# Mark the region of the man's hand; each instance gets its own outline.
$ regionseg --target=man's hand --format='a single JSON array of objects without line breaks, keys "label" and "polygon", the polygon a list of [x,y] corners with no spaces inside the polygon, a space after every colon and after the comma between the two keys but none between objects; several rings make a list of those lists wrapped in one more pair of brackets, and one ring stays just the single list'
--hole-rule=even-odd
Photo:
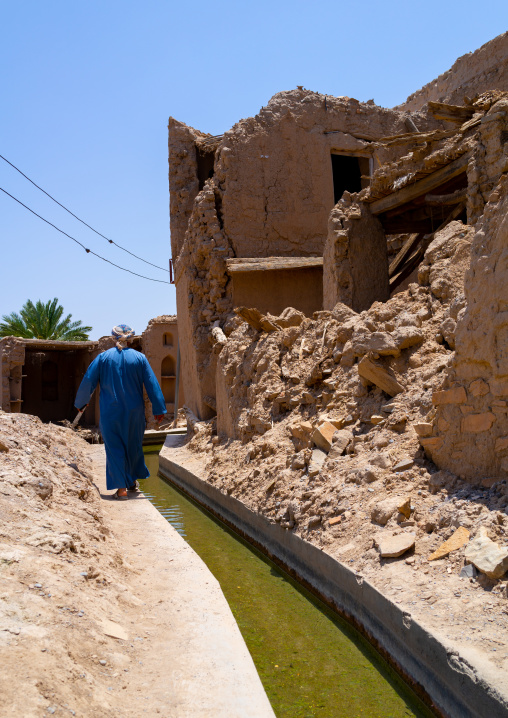
[{"label": "man's hand", "polygon": [[79,412],[84,412],[88,406],[88,404],[84,405],[81,409],[78,409]]},{"label": "man's hand", "polygon": [[160,424],[164,418],[165,415],[163,414],[159,415],[154,415],[155,420]]}]

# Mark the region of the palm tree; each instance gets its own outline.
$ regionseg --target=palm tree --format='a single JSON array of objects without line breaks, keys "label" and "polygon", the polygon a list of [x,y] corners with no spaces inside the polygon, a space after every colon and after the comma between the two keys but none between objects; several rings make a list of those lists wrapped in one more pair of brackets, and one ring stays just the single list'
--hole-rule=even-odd
[{"label": "palm tree", "polygon": [[31,338],[66,341],[73,341],[88,340],[88,333],[93,328],[89,326],[82,326],[80,321],[71,322],[71,313],[61,320],[64,310],[62,306],[58,304],[58,299],[54,298],[45,304],[38,300],[35,305],[31,300],[26,301],[19,314],[14,312],[2,317],[3,321],[0,325],[0,337],[11,336],[16,336],[24,338]]}]

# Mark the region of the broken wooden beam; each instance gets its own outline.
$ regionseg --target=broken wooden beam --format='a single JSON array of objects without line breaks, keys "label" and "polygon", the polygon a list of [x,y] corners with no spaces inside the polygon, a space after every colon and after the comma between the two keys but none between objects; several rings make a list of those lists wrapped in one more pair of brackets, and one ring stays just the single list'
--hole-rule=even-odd
[{"label": "broken wooden beam", "polygon": [[439,102],[429,101],[427,104],[429,114],[431,114],[435,119],[451,121],[459,123],[462,123],[472,118],[473,114],[475,113],[475,109],[472,107],[453,105]]},{"label": "broken wooden beam", "polygon": [[395,191],[388,195],[371,203],[370,202],[370,209],[373,215],[378,215],[395,208],[410,202],[423,195],[427,194],[451,179],[461,174],[466,172],[467,165],[470,158],[470,153],[466,153],[449,164],[431,173],[419,180],[400,189]]},{"label": "broken wooden beam", "polygon": [[393,277],[398,271],[417,245],[419,242],[422,236],[421,234],[412,234],[405,243],[389,266],[389,277]]}]

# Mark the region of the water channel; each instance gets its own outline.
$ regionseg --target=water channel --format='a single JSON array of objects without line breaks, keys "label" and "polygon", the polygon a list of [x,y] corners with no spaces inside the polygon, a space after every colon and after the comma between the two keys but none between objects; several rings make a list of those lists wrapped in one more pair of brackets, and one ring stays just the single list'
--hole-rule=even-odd
[{"label": "water channel", "polygon": [[146,447],[145,457],[151,476],[141,483],[141,488],[152,503],[199,555],[219,582],[251,654],[277,718],[400,718],[410,716],[429,718],[433,715],[419,700],[411,690],[364,639],[350,626],[274,564],[237,535],[158,476],[158,447]]}]

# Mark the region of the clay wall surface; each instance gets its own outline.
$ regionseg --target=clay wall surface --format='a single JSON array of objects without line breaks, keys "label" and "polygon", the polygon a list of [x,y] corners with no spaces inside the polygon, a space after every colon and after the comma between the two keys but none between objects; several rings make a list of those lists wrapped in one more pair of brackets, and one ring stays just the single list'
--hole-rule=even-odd
[{"label": "clay wall surface", "polygon": [[358,312],[368,309],[376,301],[386,301],[389,297],[388,265],[386,236],[379,220],[372,215],[367,205],[351,199],[350,194],[346,192],[330,214],[328,235],[324,253],[323,291],[324,309],[331,310],[339,302],[347,305]]},{"label": "clay wall surface", "polygon": [[406,101],[394,109],[413,111],[421,110],[428,101],[439,101],[459,105],[463,104],[465,95],[472,98],[481,93],[494,89],[508,91],[508,32],[504,32],[475,51],[465,54],[456,61],[451,68],[416,92],[409,96]]},{"label": "clay wall surface", "polygon": [[455,357],[446,381],[432,399],[436,408],[432,435],[421,441],[436,465],[477,481],[490,477],[502,479],[508,477],[508,275],[507,271],[508,221],[508,178],[506,174],[491,196],[483,217],[477,224],[471,251],[471,265],[465,280],[465,298],[449,311],[448,328],[452,333],[455,350]]},{"label": "clay wall surface", "polygon": [[256,308],[263,313],[280,314],[286,307],[292,307],[311,317],[313,313],[323,308],[323,267],[318,267],[296,269],[240,272],[234,274],[231,279],[233,303],[235,307],[243,306]]},{"label": "clay wall surface", "polygon": [[[170,315],[163,315],[150,320],[142,336],[142,342],[143,352],[147,358],[155,374],[164,395],[168,414],[167,419],[172,420],[175,411],[176,377],[178,342],[178,329],[176,316]],[[145,391],[145,398],[147,427],[151,428],[156,426],[150,402]],[[179,393],[179,407],[184,405],[184,389],[180,382]]]}]

